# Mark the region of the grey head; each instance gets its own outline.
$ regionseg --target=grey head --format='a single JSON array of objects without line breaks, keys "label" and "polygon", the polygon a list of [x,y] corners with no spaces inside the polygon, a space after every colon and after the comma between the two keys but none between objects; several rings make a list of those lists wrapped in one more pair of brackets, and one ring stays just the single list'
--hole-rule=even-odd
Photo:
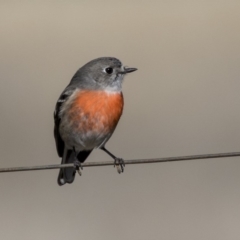
[{"label": "grey head", "polygon": [[70,84],[71,86],[75,86],[74,85],[83,89],[101,90],[114,91],[121,91],[123,79],[126,74],[137,70],[136,68],[132,68],[124,67],[121,62],[117,59],[112,57],[103,57],[92,60],[79,69],[73,77]]}]

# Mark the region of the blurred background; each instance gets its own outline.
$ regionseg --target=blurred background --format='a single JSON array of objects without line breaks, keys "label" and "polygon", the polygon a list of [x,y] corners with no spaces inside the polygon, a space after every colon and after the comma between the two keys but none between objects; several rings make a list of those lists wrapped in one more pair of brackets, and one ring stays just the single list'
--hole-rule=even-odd
[{"label": "blurred background", "polygon": [[[0,49],[1,54],[0,61],[0,150],[1,154],[0,167],[14,167],[60,163],[55,147],[53,132],[53,111],[58,97],[78,68],[95,57],[112,56],[119,58],[125,65],[138,68],[138,71],[126,77],[123,89],[125,100],[125,107],[123,115],[115,132],[107,146],[116,155],[125,159],[138,159],[239,151],[240,135],[239,89],[240,61],[240,4],[239,0],[205,0],[191,1],[187,0],[133,1],[71,1],[0,1],[0,30],[1,34]],[[209,239],[226,240],[239,239],[240,199],[240,157],[139,165],[127,165],[124,174],[119,175],[113,167],[84,168],[82,177],[77,176],[73,184],[61,187],[57,185],[58,170],[37,171],[0,174],[0,238],[6,240],[19,239],[30,240],[101,239],[164,240]],[[87,161],[104,161],[111,160],[103,151],[95,150]]]}]

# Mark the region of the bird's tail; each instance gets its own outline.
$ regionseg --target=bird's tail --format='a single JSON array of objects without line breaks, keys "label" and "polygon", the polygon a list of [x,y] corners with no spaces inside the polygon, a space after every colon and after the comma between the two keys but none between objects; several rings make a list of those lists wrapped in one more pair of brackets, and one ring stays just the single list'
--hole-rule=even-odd
[{"label": "bird's tail", "polygon": [[[58,183],[60,187],[66,183],[70,183],[69,184],[73,182],[75,178],[76,170],[73,168],[61,168],[59,172],[58,179]],[[72,163],[76,160],[75,153],[73,150],[65,150],[62,159],[62,163],[60,164],[65,164]],[[83,152],[79,152],[77,156],[78,160],[82,163],[84,162],[91,152],[92,151],[81,151]]]}]

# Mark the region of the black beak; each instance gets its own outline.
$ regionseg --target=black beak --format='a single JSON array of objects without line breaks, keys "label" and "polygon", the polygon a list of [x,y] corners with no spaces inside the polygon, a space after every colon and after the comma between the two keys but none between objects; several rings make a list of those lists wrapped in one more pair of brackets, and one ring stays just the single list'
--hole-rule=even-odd
[{"label": "black beak", "polygon": [[125,74],[133,72],[137,70],[137,68],[124,68],[124,71],[118,72],[121,74]]}]

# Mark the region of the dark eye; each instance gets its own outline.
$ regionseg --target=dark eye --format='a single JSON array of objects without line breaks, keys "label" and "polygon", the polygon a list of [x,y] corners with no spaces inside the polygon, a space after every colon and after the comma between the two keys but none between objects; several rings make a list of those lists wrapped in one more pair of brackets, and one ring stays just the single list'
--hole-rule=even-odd
[{"label": "dark eye", "polygon": [[109,67],[105,69],[106,73],[111,74],[113,72],[113,68]]}]

